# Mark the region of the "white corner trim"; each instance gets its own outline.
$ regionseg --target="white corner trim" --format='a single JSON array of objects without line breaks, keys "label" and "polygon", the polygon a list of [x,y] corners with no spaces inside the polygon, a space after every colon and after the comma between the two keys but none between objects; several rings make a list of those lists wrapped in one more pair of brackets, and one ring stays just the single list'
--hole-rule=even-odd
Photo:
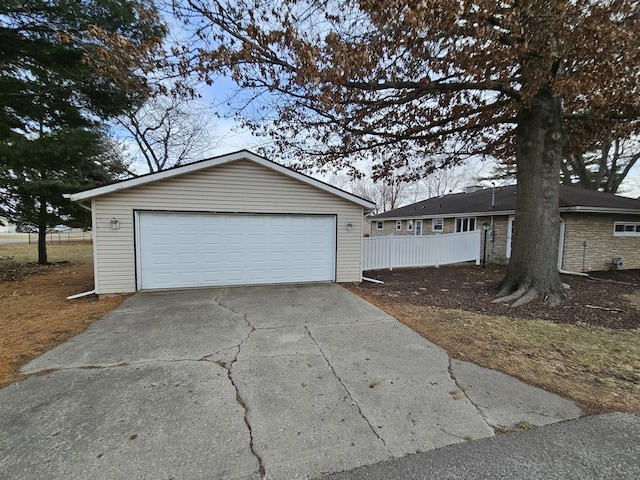
[{"label": "white corner trim", "polygon": [[98,248],[98,244],[97,215],[94,200],[91,200],[91,210],[92,232],[92,247],[93,251],[94,273],[94,291],[98,294],[100,294],[99,275]]}]

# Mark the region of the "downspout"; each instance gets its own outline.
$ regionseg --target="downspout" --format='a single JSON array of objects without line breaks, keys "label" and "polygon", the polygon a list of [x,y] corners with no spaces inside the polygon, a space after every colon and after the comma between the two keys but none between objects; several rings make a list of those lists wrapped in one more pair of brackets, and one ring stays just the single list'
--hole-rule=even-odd
[{"label": "downspout", "polygon": [[[87,211],[91,212],[92,211],[91,207],[87,206],[82,203],[78,201],[74,202],[80,207]],[[71,194],[70,194],[67,193],[62,195],[64,199],[70,199]]]},{"label": "downspout", "polygon": [[[66,297],[67,300],[73,300],[79,298],[80,298],[91,295],[96,293],[95,289],[89,291],[77,294],[76,294]],[[80,202],[76,202],[77,205],[87,211],[92,212],[92,211],[91,207],[89,207]],[[70,194],[69,193],[61,195],[66,199],[70,199]]]},{"label": "downspout", "polygon": [[91,207],[85,205],[80,202],[76,202],[78,206],[79,206],[83,209],[90,212],[92,211]]},{"label": "downspout", "polygon": [[589,277],[589,274],[582,272],[576,272],[564,270],[560,268],[558,268],[558,271],[560,274],[577,276],[588,277]]},{"label": "downspout", "polygon": [[[490,226],[490,231],[491,237],[490,239],[492,247],[492,253],[491,255],[494,259],[495,251],[495,240],[494,219],[494,215],[491,215]],[[492,211],[495,207],[495,191],[496,189],[495,182],[492,182],[492,188],[491,207]],[[486,251],[485,254],[486,256]]]},{"label": "downspout", "polygon": [[379,284],[384,284],[384,282],[379,280],[363,276],[362,279],[364,281],[366,281]]},{"label": "downspout", "polygon": [[90,295],[95,294],[95,290],[90,290],[92,291],[89,291],[73,295],[66,297],[67,300],[72,300]]},{"label": "downspout", "polygon": [[492,182],[492,193],[491,206],[492,210],[495,206],[495,191],[496,187],[495,186],[495,182]]}]

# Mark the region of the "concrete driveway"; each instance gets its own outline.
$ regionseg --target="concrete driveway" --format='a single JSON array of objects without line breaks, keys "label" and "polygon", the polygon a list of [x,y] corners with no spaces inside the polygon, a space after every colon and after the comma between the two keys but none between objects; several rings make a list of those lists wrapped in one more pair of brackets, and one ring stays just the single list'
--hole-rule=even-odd
[{"label": "concrete driveway", "polygon": [[580,410],[572,403],[497,372],[449,359],[446,352],[363,300],[336,285],[315,285],[216,289],[137,294],[77,336],[25,366],[24,372],[37,374],[0,390],[0,471],[3,478],[32,479],[68,478],[99,479],[132,478],[280,479],[311,478],[414,453],[494,435],[494,427],[510,428],[521,420],[540,425],[580,416]]}]

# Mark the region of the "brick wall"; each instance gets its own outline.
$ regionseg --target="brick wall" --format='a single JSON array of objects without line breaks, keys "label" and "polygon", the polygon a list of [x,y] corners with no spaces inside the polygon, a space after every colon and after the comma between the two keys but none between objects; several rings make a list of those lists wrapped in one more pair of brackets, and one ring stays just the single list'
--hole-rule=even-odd
[{"label": "brick wall", "polygon": [[[401,230],[396,230],[396,220],[390,220],[384,221],[383,228],[382,230],[377,229],[377,223],[374,219],[371,224],[372,228],[371,236],[409,235],[415,235],[415,227],[416,219],[413,219],[414,230],[410,231],[407,228],[407,220],[401,220]],[[445,218],[444,221],[443,231],[434,232],[432,228],[432,219],[422,219],[423,227],[423,235],[430,235],[442,233],[455,233],[455,218]],[[478,229],[481,224],[481,223],[476,225]]]},{"label": "brick wall", "polygon": [[[494,232],[493,241],[491,240],[491,236],[487,234],[487,248],[486,263],[494,263],[503,264],[508,262],[506,255],[507,236],[508,220],[508,216],[493,216],[493,228]],[[477,228],[481,229],[482,225],[485,221],[491,224],[491,217],[477,217]],[[484,231],[481,235],[481,261],[483,257],[484,247]]]},{"label": "brick wall", "polygon": [[414,234],[414,232],[408,232],[406,226],[406,221],[402,221],[402,231],[396,231],[396,221],[383,221],[383,229],[379,230],[377,227],[377,221],[373,220],[371,226],[372,224],[371,235],[373,237],[380,236],[401,235]]},{"label": "brick wall", "polygon": [[[617,237],[613,236],[614,222],[636,222],[640,221],[637,216],[589,214],[563,214],[562,217],[565,221],[565,230],[563,260],[563,268],[567,270],[588,272],[590,271],[607,270],[611,268],[612,259],[619,257],[623,259],[623,269],[640,269],[640,237]],[[589,241],[586,247],[584,241]]]}]

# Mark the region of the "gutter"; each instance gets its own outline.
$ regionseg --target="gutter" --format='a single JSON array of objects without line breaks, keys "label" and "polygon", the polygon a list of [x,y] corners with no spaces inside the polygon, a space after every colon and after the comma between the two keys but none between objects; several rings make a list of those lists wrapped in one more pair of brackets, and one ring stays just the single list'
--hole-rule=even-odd
[{"label": "gutter", "polygon": [[[400,215],[384,217],[380,216],[381,215],[370,217],[370,220],[381,221],[388,221],[403,220],[408,218],[417,219],[444,218],[453,218],[465,216],[490,216],[515,215],[515,210],[492,211],[480,212],[456,212],[438,213],[420,214],[419,209],[414,212],[407,212]],[[640,209],[617,208],[605,207],[566,206],[564,207],[559,207],[559,213],[583,213],[606,214],[623,214],[640,215]]]},{"label": "gutter", "polygon": [[603,207],[574,206],[568,207],[560,207],[559,210],[562,213],[572,212],[587,213],[601,213],[624,214],[632,214],[636,215],[640,214],[640,209],[621,208]]},{"label": "gutter", "polygon": [[408,218],[413,219],[451,218],[464,217],[502,216],[503,215],[512,215],[516,212],[513,210],[507,210],[503,211],[472,212],[458,212],[437,214],[439,213],[431,214],[418,214],[412,215],[411,213],[403,214],[402,216],[384,217],[376,216],[370,217],[370,220],[379,221],[403,220]]}]

